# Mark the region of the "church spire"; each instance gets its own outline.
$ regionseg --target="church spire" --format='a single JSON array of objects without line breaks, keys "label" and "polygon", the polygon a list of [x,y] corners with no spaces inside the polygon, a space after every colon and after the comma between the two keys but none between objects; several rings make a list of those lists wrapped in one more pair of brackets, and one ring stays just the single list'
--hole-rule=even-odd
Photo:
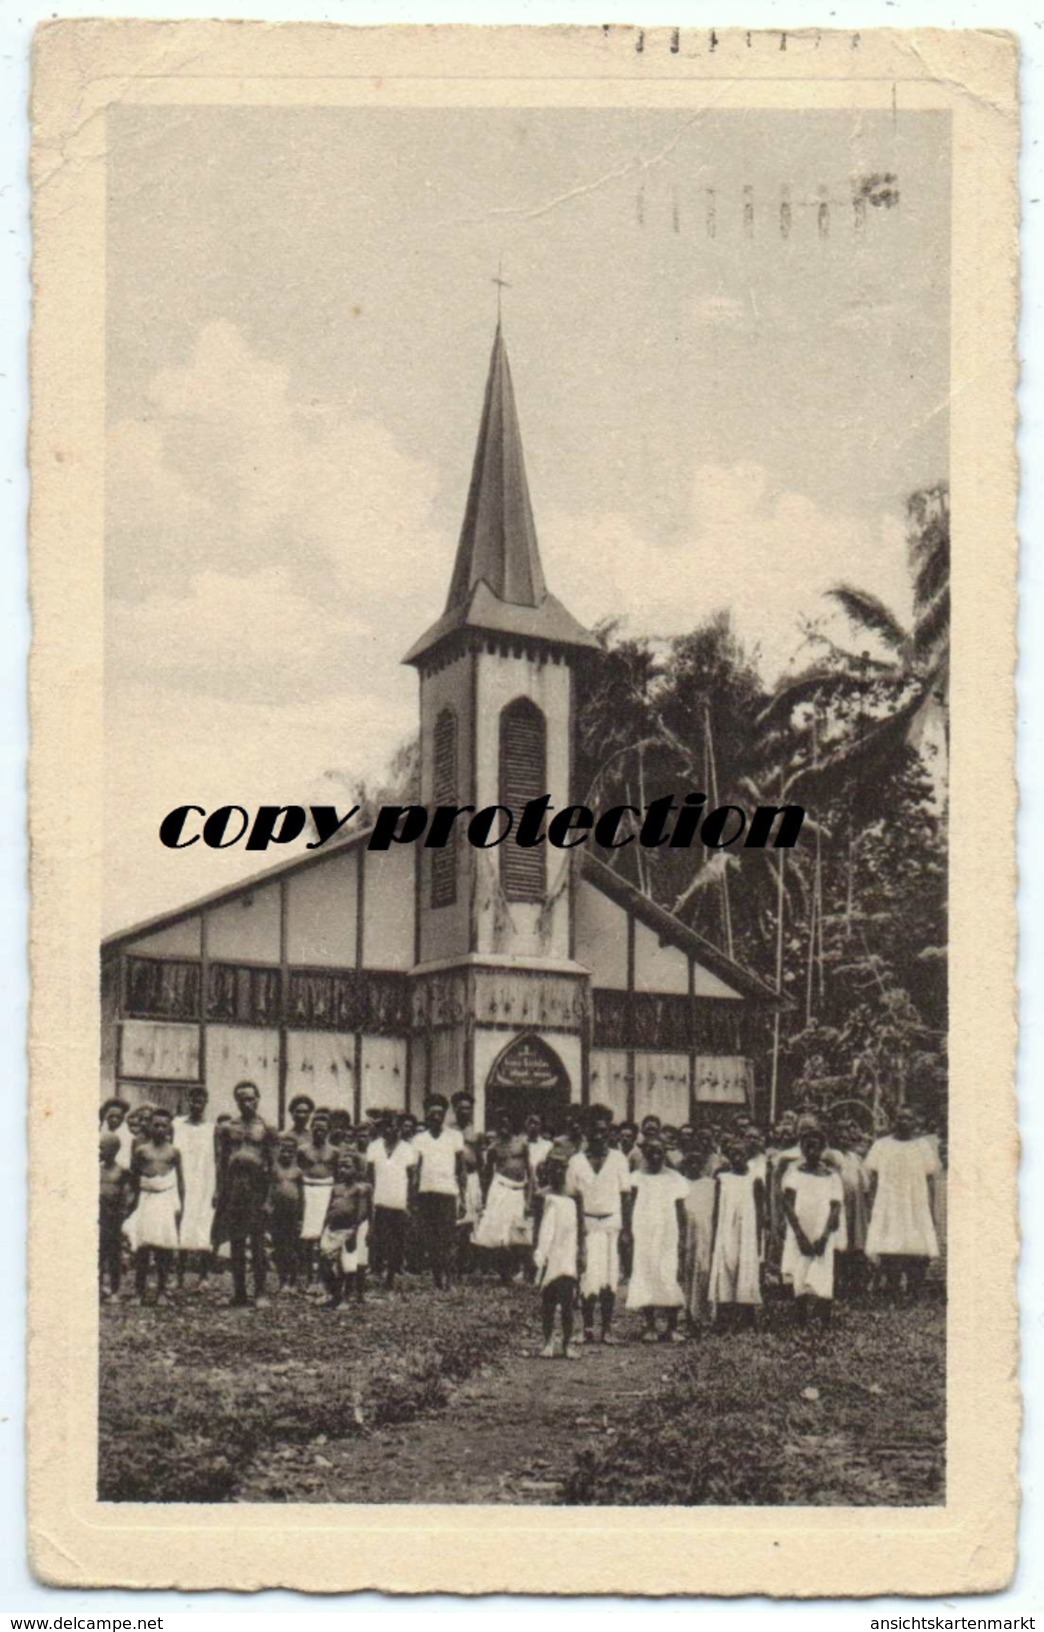
[{"label": "church spire", "polygon": [[483,580],[499,599],[514,605],[537,607],[546,594],[529,494],[520,432],[509,363],[499,318],[491,355],[483,408],[467,503],[446,610],[466,606],[476,585]]},{"label": "church spire", "polygon": [[519,424],[507,352],[498,315],[468,496],[444,615],[410,649],[403,661],[413,665],[460,629],[469,628],[565,647],[595,647],[597,642],[546,589],[528,488]]}]

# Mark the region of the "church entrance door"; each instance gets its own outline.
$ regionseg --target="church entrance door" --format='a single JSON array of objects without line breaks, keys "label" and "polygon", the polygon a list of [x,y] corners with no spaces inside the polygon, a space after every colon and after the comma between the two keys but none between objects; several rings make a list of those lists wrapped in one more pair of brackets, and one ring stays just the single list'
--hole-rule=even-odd
[{"label": "church entrance door", "polygon": [[528,1034],[515,1039],[501,1054],[490,1071],[485,1090],[485,1119],[487,1128],[492,1128],[500,1112],[507,1110],[517,1128],[521,1128],[525,1116],[536,1113],[541,1116],[546,1127],[559,1127],[564,1109],[571,1103],[570,1080],[558,1054],[537,1035]]}]

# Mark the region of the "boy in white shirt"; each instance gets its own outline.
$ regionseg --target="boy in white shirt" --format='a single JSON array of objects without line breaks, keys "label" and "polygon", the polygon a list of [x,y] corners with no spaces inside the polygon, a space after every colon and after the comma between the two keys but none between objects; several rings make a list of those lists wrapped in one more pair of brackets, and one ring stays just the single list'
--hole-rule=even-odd
[{"label": "boy in white shirt", "polygon": [[580,1281],[585,1343],[594,1343],[594,1307],[600,1307],[602,1343],[610,1344],[618,1342],[611,1329],[620,1274],[619,1250],[621,1233],[629,1230],[633,1177],[626,1157],[609,1146],[608,1137],[613,1118],[608,1107],[597,1105],[590,1108],[590,1133],[586,1150],[577,1153],[569,1160],[566,1183],[567,1193],[578,1198],[586,1264]]},{"label": "boy in white shirt", "polygon": [[463,1138],[458,1130],[444,1127],[448,1103],[444,1095],[434,1094],[425,1104],[426,1128],[415,1136],[412,1145],[419,1167],[416,1196],[419,1231],[436,1288],[447,1288],[450,1284],[456,1240],[456,1222],[464,1211],[466,1181]]},{"label": "boy in white shirt", "polygon": [[416,1180],[418,1157],[413,1147],[401,1139],[400,1119],[396,1113],[388,1111],[382,1119],[380,1134],[367,1148],[368,1179],[373,1189],[372,1261],[376,1272],[383,1273],[385,1290],[393,1290],[396,1276],[402,1271],[405,1254],[410,1201]]}]

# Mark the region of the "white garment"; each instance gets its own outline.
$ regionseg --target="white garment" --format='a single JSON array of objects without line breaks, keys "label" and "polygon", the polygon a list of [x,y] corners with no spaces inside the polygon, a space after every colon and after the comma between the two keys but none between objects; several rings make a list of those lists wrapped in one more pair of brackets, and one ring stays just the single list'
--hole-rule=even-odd
[{"label": "white garment", "polygon": [[136,1246],[175,1250],[179,1247],[177,1213],[179,1202],[176,1173],[172,1170],[165,1174],[153,1177],[143,1176],[140,1180],[140,1195],[137,1209]]},{"label": "white garment", "polygon": [[120,1143],[120,1147],[116,1157],[117,1166],[129,1171],[133,1152],[134,1135],[124,1119],[116,1131],[116,1135]]},{"label": "white garment", "polygon": [[675,1170],[665,1167],[659,1173],[639,1172],[633,1175],[635,1198],[632,1226],[634,1244],[632,1272],[628,1290],[627,1304],[630,1309],[682,1307],[684,1298],[677,1274],[680,1242],[677,1202],[683,1200],[689,1189],[689,1182]]},{"label": "white garment", "polygon": [[784,1193],[793,1191],[795,1215],[808,1242],[817,1242],[827,1225],[832,1204],[839,1203],[840,1219],[838,1228],[831,1236],[821,1256],[806,1257],[801,1251],[793,1228],[788,1219],[781,1263],[781,1277],[792,1285],[795,1296],[812,1295],[830,1299],[834,1294],[835,1256],[844,1218],[844,1187],[839,1174],[821,1167],[816,1172],[803,1171],[801,1164],[791,1164],[784,1183]]},{"label": "white garment", "polygon": [[374,1170],[374,1206],[399,1210],[407,1209],[409,1188],[409,1171],[417,1164],[417,1156],[412,1147],[399,1140],[389,1151],[382,1138],[378,1138],[367,1148],[367,1158]]},{"label": "white garment", "polygon": [[324,1257],[336,1259],[339,1270],[345,1274],[353,1274],[360,1269],[369,1268],[368,1238],[370,1221],[366,1220],[355,1229],[355,1245],[352,1249],[347,1246],[347,1239],[352,1233],[351,1229],[332,1229],[324,1227],[319,1243],[319,1250]]},{"label": "white garment", "polygon": [[318,1241],[322,1235],[333,1189],[333,1176],[313,1177],[302,1175],[303,1209],[300,1238],[307,1241]]},{"label": "white garment", "polygon": [[527,1163],[530,1175],[535,1179],[539,1168],[546,1160],[552,1148],[552,1141],[542,1137],[534,1141],[527,1139],[526,1146]]},{"label": "white garment", "polygon": [[866,1240],[866,1256],[875,1259],[882,1255],[895,1254],[936,1258],[939,1252],[937,1235],[931,1212],[928,1179],[939,1172],[939,1163],[931,1145],[924,1139],[901,1140],[888,1136],[876,1141],[868,1153],[865,1164],[867,1173],[875,1173],[878,1179]]},{"label": "white garment", "polygon": [[496,1172],[492,1179],[481,1216],[473,1236],[473,1245],[488,1249],[502,1249],[514,1244],[513,1232],[524,1224],[526,1189],[524,1181],[514,1181]]},{"label": "white garment", "polygon": [[413,1141],[413,1148],[421,1164],[419,1187],[420,1193],[458,1194],[456,1156],[464,1150],[464,1139],[458,1130],[444,1127],[437,1139],[428,1129],[418,1132]]},{"label": "white garment", "polygon": [[585,1298],[598,1296],[602,1291],[616,1292],[620,1278],[619,1247],[620,1225],[612,1221],[585,1216],[585,1266],[581,1281],[581,1294]]},{"label": "white garment", "polygon": [[551,1193],[544,1197],[540,1228],[533,1261],[537,1270],[537,1286],[543,1286],[563,1277],[576,1279],[578,1264],[578,1220],[575,1200],[563,1194]]},{"label": "white garment", "polygon": [[183,1251],[210,1251],[214,1196],[216,1192],[216,1163],[214,1141],[214,1124],[204,1121],[197,1124],[184,1117],[177,1117],[173,1124],[173,1141],[181,1156],[185,1194],[184,1207],[180,1230],[180,1246]]},{"label": "white garment", "polygon": [[566,1175],[566,1193],[581,1198],[584,1214],[589,1219],[611,1220],[618,1231],[622,1225],[621,1197],[631,1194],[632,1175],[626,1159],[618,1150],[608,1149],[599,1171],[595,1171],[586,1153],[580,1151],[569,1160]]},{"label": "white garment", "polygon": [[730,1303],[761,1304],[759,1268],[757,1209],[753,1177],[750,1172],[739,1174],[723,1169],[716,1175],[717,1195],[717,1210],[708,1295],[711,1304]]}]

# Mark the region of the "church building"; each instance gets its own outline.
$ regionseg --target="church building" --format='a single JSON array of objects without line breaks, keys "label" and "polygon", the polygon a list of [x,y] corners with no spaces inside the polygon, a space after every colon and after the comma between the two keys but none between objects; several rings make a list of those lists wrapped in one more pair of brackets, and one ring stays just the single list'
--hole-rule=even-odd
[{"label": "church building", "polygon": [[[243,1078],[258,1084],[263,1117],[280,1124],[296,1091],[360,1117],[373,1107],[398,1106],[420,1115],[427,1092],[473,1091],[479,1127],[506,1104],[519,1116],[534,1108],[552,1117],[567,1103],[605,1102],[619,1118],[655,1112],[675,1124],[688,1120],[698,1105],[751,1103],[755,1087],[746,1047],[753,1015],[776,999],[764,984],[617,874],[588,846],[565,851],[507,843],[483,851],[462,838],[440,850],[405,844],[370,852],[365,832],[274,866],[243,882],[108,938],[102,946],[102,1093],[180,1108],[190,1084],[207,1085],[212,1115],[232,1109],[232,1089]],[[497,325],[463,526],[444,612],[405,654],[419,676],[421,804],[520,807],[548,793],[555,809],[574,802],[574,679],[596,643],[547,588],[542,572],[506,347]]]}]

